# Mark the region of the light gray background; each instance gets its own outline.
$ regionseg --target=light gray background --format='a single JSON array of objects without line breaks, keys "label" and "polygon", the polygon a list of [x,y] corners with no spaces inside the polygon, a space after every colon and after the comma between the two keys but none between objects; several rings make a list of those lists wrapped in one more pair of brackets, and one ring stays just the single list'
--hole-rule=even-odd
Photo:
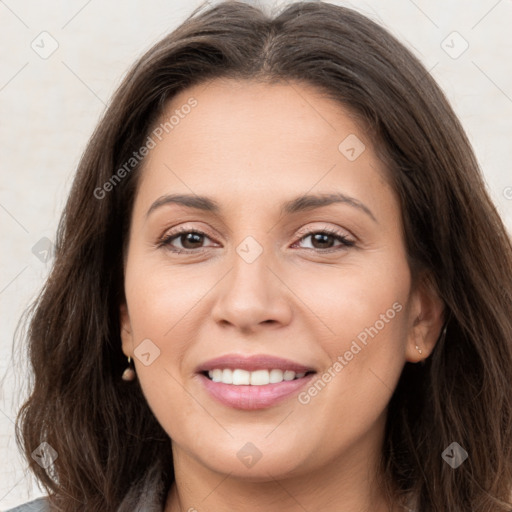
[{"label": "light gray background", "polygon": [[[25,470],[26,466],[17,451],[14,436],[14,417],[25,394],[22,386],[27,384],[27,367],[14,367],[11,358],[13,334],[20,315],[39,290],[51,265],[51,259],[44,264],[44,252],[33,254],[32,249],[44,237],[53,241],[58,220],[79,158],[105,104],[133,61],[154,43],[184,20],[200,2],[180,0],[129,0],[122,2],[91,0],[50,0],[43,2],[24,0],[0,0],[0,140],[1,148],[0,217],[3,245],[0,274],[1,353],[0,376],[4,378],[0,392],[0,509],[5,509],[43,494]],[[406,0],[334,2],[354,7],[384,25],[418,55],[443,88],[467,131],[485,175],[489,190],[508,227],[512,232],[512,142],[512,36],[512,0],[446,1]],[[45,60],[31,46],[41,53],[51,49],[52,38],[59,44],[57,50]],[[287,3],[266,1],[269,8]],[[465,44],[470,46],[457,58]],[[52,36],[39,35],[45,30]],[[462,37],[451,35],[456,30]]]}]

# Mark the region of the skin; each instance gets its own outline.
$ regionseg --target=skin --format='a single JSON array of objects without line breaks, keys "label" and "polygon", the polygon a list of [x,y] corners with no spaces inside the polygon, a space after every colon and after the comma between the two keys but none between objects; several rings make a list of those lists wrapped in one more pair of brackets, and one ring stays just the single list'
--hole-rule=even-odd
[{"label": "skin", "polygon": [[[168,495],[165,511],[231,511],[243,508],[246,512],[291,511],[358,512],[387,510],[380,487],[375,484],[388,404],[406,361],[415,363],[431,354],[442,327],[442,303],[421,276],[413,281],[407,260],[399,203],[367,136],[347,110],[308,85],[296,83],[265,84],[257,81],[216,80],[184,90],[170,101],[166,118],[193,96],[199,103],[147,155],[135,200],[125,267],[125,303],[121,307],[122,352],[134,359],[137,376],[150,407],[172,441],[176,479]],[[221,405],[205,391],[195,371],[198,364],[225,354],[268,354],[290,359],[324,371],[349,350],[353,340],[397,303],[403,308],[348,362],[308,404],[299,403],[296,395],[264,410],[244,411]],[[337,203],[282,216],[279,209],[283,202],[305,194],[340,192],[367,206],[373,216],[349,203]],[[145,216],[156,199],[171,193],[206,195],[220,203],[220,214],[172,204],[161,205]],[[367,147],[356,160],[350,162],[337,146],[352,133]],[[235,250],[250,235],[264,250],[256,260],[248,264]],[[135,356],[134,349],[148,338],[161,352],[147,367]],[[236,455],[247,442],[254,443],[263,457],[249,469]],[[177,237],[165,247],[157,242],[179,226],[205,232],[204,238]],[[355,243],[348,248],[333,236],[322,239],[311,235],[327,227]],[[179,255],[170,248],[190,250]]]}]

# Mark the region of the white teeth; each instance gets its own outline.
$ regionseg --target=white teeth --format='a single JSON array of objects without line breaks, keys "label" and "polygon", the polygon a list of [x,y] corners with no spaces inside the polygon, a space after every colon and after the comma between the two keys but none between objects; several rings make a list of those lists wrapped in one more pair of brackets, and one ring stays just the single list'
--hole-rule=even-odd
[{"label": "white teeth", "polygon": [[248,371],[240,369],[234,369],[233,372],[232,384],[235,385],[249,385],[250,383],[250,377],[251,373]]},{"label": "white teeth", "polygon": [[295,372],[293,371],[285,371],[283,377],[285,381],[289,381],[294,379],[295,377]]},{"label": "white teeth", "polygon": [[228,384],[232,384],[233,382],[233,371],[230,369],[224,369],[222,372],[222,382]]},{"label": "white teeth", "polygon": [[283,381],[289,381],[304,377],[306,373],[298,373],[288,370],[284,371],[279,369],[248,371],[240,369],[230,370],[232,369],[215,369],[209,371],[208,375],[212,381],[235,385],[252,385],[256,386],[279,383]]},{"label": "white teeth", "polygon": [[269,372],[269,382],[272,383],[278,383],[283,381],[283,371],[278,369],[274,369]]},{"label": "white teeth", "polygon": [[215,369],[210,373],[212,373],[211,377],[214,382],[221,382],[222,380],[222,373],[223,373],[221,369]]},{"label": "white teeth", "polygon": [[264,385],[269,384],[270,380],[270,378],[268,370],[260,370],[256,371],[250,372],[250,384],[253,385]]}]

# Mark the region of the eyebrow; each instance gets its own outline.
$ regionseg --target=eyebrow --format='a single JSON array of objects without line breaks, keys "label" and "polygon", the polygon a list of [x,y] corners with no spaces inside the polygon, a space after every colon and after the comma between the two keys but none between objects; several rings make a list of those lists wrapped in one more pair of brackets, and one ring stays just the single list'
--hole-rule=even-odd
[{"label": "eyebrow", "polygon": [[[305,195],[294,198],[283,203],[281,207],[281,215],[286,214],[290,215],[296,213],[310,210],[338,203],[343,203],[358,209],[370,217],[374,222],[378,223],[373,213],[368,207],[358,200],[354,198],[341,193],[324,193],[326,194]],[[220,205],[214,200],[208,197],[204,196],[184,194],[171,194],[162,196],[152,203],[146,214],[146,218],[155,210],[167,204],[176,204],[190,208],[201,210],[218,214],[221,210]]]}]

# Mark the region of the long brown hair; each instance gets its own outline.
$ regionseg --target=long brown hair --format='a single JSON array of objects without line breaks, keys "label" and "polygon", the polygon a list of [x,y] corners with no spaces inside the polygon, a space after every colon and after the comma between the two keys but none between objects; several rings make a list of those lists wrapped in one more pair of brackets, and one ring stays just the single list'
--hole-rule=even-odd
[{"label": "long brown hair", "polygon": [[[143,159],[114,181],[113,175],[141,148],[170,98],[188,86],[220,77],[310,83],[354,113],[372,135],[401,203],[404,234],[411,264],[428,272],[446,306],[449,320],[446,333],[424,365],[407,363],[390,403],[381,463],[391,502],[412,493],[417,499],[417,512],[510,511],[512,476],[512,251],[510,239],[489,197],[468,139],[443,93],[420,62],[385,29],[353,10],[323,2],[292,3],[273,16],[245,3],[230,1],[197,10],[179,27],[149,50],[131,69],[114,96],[82,156],[58,230],[54,266],[37,301],[33,305],[26,335],[34,380],[30,396],[17,415],[17,438],[31,469],[52,497],[52,508],[64,511],[115,511],[130,486],[141,478],[157,459],[168,467],[167,480],[173,481],[171,442],[148,406],[137,381],[128,384],[120,379],[127,362],[121,350],[119,306],[123,299],[123,257],[137,181]],[[31,452],[45,440],[59,455],[46,471],[32,459]],[[454,441],[467,451],[469,458],[455,470],[440,455]]]}]

